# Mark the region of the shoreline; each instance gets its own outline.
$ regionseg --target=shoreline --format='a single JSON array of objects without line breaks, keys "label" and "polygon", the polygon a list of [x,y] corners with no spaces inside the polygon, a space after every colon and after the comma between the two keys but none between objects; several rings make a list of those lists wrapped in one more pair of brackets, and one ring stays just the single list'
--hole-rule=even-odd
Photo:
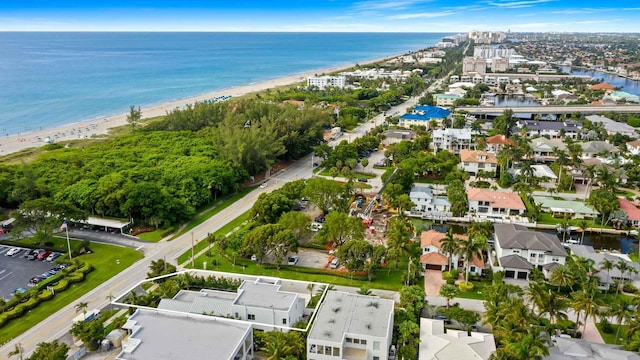
[{"label": "shoreline", "polygon": [[[108,135],[110,129],[127,125],[126,117],[129,113],[120,113],[102,118],[77,121],[63,125],[50,127],[28,132],[0,136],[0,157],[31,148],[37,148],[50,143],[87,139]],[[387,56],[375,59],[302,72],[224,89],[211,91],[201,94],[141,107],[142,119],[163,116],[170,111],[185,105],[215,98],[221,96],[231,96],[231,99],[277,87],[286,86],[305,81],[307,77],[317,74],[336,72],[352,68],[357,64],[366,65],[394,58],[416,50],[409,50],[403,53]]]}]

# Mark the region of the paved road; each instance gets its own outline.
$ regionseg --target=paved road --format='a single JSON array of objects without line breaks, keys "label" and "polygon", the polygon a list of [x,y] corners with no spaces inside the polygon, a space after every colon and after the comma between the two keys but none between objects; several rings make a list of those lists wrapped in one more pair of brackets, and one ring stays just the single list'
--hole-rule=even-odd
[{"label": "paved road", "polygon": [[571,105],[569,106],[476,106],[470,106],[457,108],[458,111],[465,111],[471,114],[476,114],[480,115],[485,114],[501,114],[504,110],[511,109],[515,112],[520,113],[549,114],[570,114],[574,113],[589,114],[599,114],[607,112],[628,113],[636,113],[640,112],[640,105],[600,106]]}]

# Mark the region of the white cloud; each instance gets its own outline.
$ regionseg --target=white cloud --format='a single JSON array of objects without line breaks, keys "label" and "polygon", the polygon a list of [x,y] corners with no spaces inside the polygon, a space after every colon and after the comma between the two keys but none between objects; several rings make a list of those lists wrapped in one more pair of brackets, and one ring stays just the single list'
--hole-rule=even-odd
[{"label": "white cloud", "polygon": [[389,19],[398,20],[408,19],[427,18],[432,18],[443,17],[453,15],[457,13],[450,11],[443,11],[441,12],[428,12],[414,13],[400,14],[388,16]]},{"label": "white cloud", "polygon": [[496,7],[503,8],[522,8],[535,6],[535,5],[554,1],[558,0],[514,0],[516,1],[508,0],[499,0],[497,1],[489,1],[488,4]]},{"label": "white cloud", "polygon": [[431,2],[431,0],[426,1],[424,0],[369,0],[367,1],[363,1],[357,2],[353,4],[353,8],[358,11],[386,10],[405,10],[417,4]]}]

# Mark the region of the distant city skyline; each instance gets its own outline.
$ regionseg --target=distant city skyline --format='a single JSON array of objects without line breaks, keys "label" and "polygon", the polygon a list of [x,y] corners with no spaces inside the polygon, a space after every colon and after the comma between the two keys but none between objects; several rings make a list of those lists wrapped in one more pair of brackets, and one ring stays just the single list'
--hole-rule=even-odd
[{"label": "distant city skyline", "polygon": [[596,1],[532,0],[478,0],[473,2],[454,0],[239,0],[232,1],[178,0],[112,0],[79,1],[75,0],[22,0],[0,3],[0,31],[252,31],[355,32],[464,32],[472,30],[486,30],[522,32],[530,31],[537,32],[640,32],[640,4],[627,0],[617,2],[613,5]]}]

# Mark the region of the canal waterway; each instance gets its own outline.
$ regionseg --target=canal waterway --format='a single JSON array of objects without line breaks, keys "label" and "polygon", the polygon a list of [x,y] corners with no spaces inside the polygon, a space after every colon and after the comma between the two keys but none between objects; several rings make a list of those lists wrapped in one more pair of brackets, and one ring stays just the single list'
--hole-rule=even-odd
[{"label": "canal waterway", "polygon": [[526,106],[540,106],[540,103],[532,99],[522,96],[511,96],[497,95],[493,97],[495,102],[495,106],[507,106],[511,107]]},{"label": "canal waterway", "polygon": [[598,71],[590,71],[586,69],[580,68],[564,67],[560,67],[563,72],[568,73],[574,75],[585,75],[590,76],[597,80],[601,80],[606,82],[616,87],[621,87],[621,90],[632,94],[640,96],[640,81],[633,80],[622,77],[616,75]]}]

